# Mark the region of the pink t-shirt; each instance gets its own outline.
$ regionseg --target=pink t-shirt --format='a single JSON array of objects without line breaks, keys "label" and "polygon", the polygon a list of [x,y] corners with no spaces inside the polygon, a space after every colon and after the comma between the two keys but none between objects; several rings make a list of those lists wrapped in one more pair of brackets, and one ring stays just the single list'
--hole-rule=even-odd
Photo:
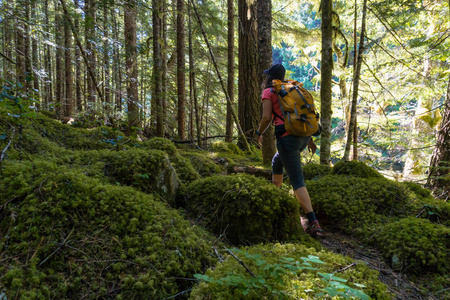
[{"label": "pink t-shirt", "polygon": [[[283,118],[282,112],[279,103],[277,94],[275,92],[271,92],[272,88],[267,88],[263,91],[262,96],[262,102],[264,99],[268,99],[272,101],[272,109],[276,114],[282,118]],[[273,123],[275,125],[284,125],[284,121],[281,119],[277,117],[272,113]]]}]

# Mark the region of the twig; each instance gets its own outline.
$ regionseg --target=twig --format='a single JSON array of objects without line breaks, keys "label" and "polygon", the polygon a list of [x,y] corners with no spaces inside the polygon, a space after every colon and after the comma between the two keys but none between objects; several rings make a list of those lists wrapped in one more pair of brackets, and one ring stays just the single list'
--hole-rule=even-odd
[{"label": "twig", "polygon": [[344,271],[354,266],[356,266],[356,263],[354,263],[350,264],[350,265],[335,272],[335,273],[339,273]]},{"label": "twig", "polygon": [[237,257],[230,249],[226,249],[228,253],[234,257],[253,277],[257,277],[244,263],[244,262]]},{"label": "twig", "polygon": [[161,299],[164,300],[171,299],[183,294],[188,292],[192,290],[194,288],[189,288],[191,289],[186,290],[172,296],[165,298]]},{"label": "twig", "polygon": [[218,258],[220,262],[223,262],[224,261],[223,256],[219,254],[216,247],[213,247],[214,251]]},{"label": "twig", "polygon": [[12,129],[13,127],[13,132],[9,141],[7,145],[3,150],[0,157],[0,162],[2,162],[4,158],[5,154],[9,147],[14,137],[15,132],[15,128],[13,126]]},{"label": "twig", "polygon": [[66,243],[69,237],[70,237],[74,230],[74,228],[73,228],[63,242],[63,243],[60,244],[58,248],[54,251],[38,265],[40,266],[44,263],[57,252],[64,246],[65,246]]}]

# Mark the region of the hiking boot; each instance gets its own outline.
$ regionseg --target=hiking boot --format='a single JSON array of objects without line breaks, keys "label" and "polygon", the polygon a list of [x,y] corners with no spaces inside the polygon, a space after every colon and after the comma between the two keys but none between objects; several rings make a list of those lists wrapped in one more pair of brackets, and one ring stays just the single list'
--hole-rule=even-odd
[{"label": "hiking boot", "polygon": [[314,220],[314,221],[310,223],[307,227],[305,231],[306,233],[311,235],[313,236],[324,232],[325,231],[321,228],[319,223],[318,220]]}]

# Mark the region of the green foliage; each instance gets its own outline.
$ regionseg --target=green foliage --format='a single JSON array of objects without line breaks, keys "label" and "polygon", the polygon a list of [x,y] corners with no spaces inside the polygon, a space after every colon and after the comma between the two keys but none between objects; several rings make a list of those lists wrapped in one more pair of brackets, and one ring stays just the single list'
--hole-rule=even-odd
[{"label": "green foliage", "polygon": [[1,200],[0,205],[0,251],[2,258],[0,274],[7,298],[37,298],[42,299],[93,298],[160,299],[189,288],[189,281],[175,280],[175,277],[190,277],[215,263],[211,250],[213,238],[199,227],[193,227],[174,210],[169,209],[152,195],[141,193],[129,187],[106,185],[99,180],[87,177],[79,170],[63,169],[54,163],[36,160],[32,162],[6,163],[2,171],[5,184],[0,185]]},{"label": "green foliage", "polygon": [[392,222],[378,228],[374,243],[378,244],[384,255],[391,261],[394,268],[401,270],[419,274],[423,272],[439,272],[444,273],[450,271],[450,262],[448,259],[448,250],[450,247],[450,228],[440,225],[432,223],[428,220],[412,217],[408,217],[400,220],[396,222]]},{"label": "green foliage", "polygon": [[422,187],[420,184],[413,182],[407,181],[403,181],[402,184],[405,185],[420,198],[432,198],[431,191],[427,189]]},{"label": "green foliage", "polygon": [[307,164],[302,167],[305,181],[306,180],[314,180],[326,175],[330,174],[331,170],[332,170],[330,166],[313,163],[308,163],[310,164]]},{"label": "green foliage", "polygon": [[228,176],[217,176],[198,180],[188,185],[183,192],[186,205],[186,211],[190,217],[217,234],[224,235],[232,243],[236,244],[248,242],[257,242],[269,240],[283,240],[295,238],[310,239],[301,229],[299,217],[299,205],[296,199],[267,181],[250,175],[232,175]]},{"label": "green foliage", "polygon": [[[33,117],[36,113],[36,106],[39,101],[30,93],[25,92],[23,83],[18,82],[14,83],[7,81],[0,77],[0,116],[5,119],[11,122],[14,122],[14,119],[25,118]],[[27,81],[31,80],[28,76]]]},{"label": "green foliage", "polygon": [[379,172],[372,168],[368,166],[363,162],[357,161],[341,161],[336,163],[332,169],[331,174],[338,175],[343,175],[362,178],[384,178]]},{"label": "green foliage", "polygon": [[273,297],[277,299],[313,299],[329,297],[338,297],[332,299],[342,299],[351,297],[355,299],[369,299],[369,295],[374,299],[391,299],[391,295],[384,284],[377,280],[378,273],[370,269],[363,264],[358,264],[341,272],[337,275],[337,271],[351,264],[353,260],[323,250],[318,252],[314,249],[304,245],[292,244],[268,244],[246,247],[241,250],[232,250],[243,263],[251,270],[255,277],[250,274],[233,256],[227,255],[225,260],[217,265],[215,269],[210,269],[203,275],[197,274],[196,278],[201,280],[191,293],[191,299],[257,299]]}]

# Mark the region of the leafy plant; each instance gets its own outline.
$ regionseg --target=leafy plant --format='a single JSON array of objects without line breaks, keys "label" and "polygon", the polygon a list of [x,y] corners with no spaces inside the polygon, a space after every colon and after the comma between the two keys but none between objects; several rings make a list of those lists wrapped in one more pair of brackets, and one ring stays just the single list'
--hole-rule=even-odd
[{"label": "leafy plant", "polygon": [[[205,274],[195,274],[194,277],[199,280],[210,283],[234,287],[240,291],[244,296],[253,295],[271,295],[275,296],[279,299],[288,299],[292,294],[282,289],[291,279],[288,274],[295,276],[302,272],[309,271],[319,271],[312,264],[325,264],[319,257],[312,255],[305,257],[300,257],[301,261],[290,257],[280,257],[276,263],[272,263],[264,259],[262,255],[258,254],[252,254],[244,250],[236,249],[227,249],[227,251],[239,260],[232,252],[235,252],[246,258],[254,266],[256,266],[258,273],[253,273],[241,260],[240,262],[253,277],[246,276],[245,273],[237,273],[235,270],[225,273],[223,277],[215,278]],[[332,273],[327,273],[315,272],[327,284],[324,288],[318,285],[312,289],[306,289],[305,292],[313,292],[318,296],[324,297],[328,296],[333,297],[339,296],[348,299],[370,299],[370,297],[362,291],[344,284],[347,280],[339,277]],[[357,287],[363,288],[365,286],[361,284],[353,284]],[[300,285],[295,288],[302,288]]]}]

